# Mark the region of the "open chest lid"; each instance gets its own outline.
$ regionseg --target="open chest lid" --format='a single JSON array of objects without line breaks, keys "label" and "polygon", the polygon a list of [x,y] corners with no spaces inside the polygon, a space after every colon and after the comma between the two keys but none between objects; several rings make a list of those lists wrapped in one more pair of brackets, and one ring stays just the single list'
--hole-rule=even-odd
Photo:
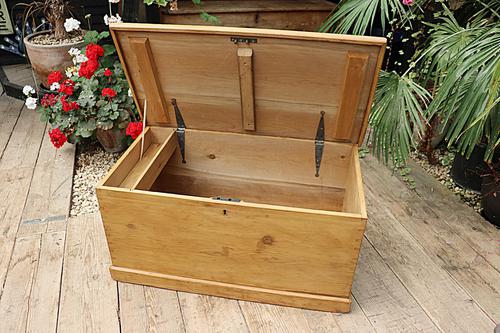
[{"label": "open chest lid", "polygon": [[110,29],[137,105],[142,116],[146,102],[146,125],[177,127],[176,115],[170,100],[176,99],[186,128],[216,131],[311,139],[315,139],[321,130],[322,140],[355,143],[361,143],[366,129],[369,112],[386,44],[385,38],[274,30],[220,27],[120,23],[111,25]]}]

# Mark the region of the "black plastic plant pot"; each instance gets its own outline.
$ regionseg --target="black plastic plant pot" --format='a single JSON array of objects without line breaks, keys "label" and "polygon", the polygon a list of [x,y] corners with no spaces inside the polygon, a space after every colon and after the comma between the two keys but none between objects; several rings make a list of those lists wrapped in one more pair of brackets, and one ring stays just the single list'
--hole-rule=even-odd
[{"label": "black plastic plant pot", "polygon": [[451,177],[455,182],[457,184],[462,187],[473,191],[480,192],[481,188],[482,179],[481,175],[486,173],[488,169],[486,164],[483,160],[486,148],[482,145],[476,145],[468,160],[465,156],[458,153],[456,154],[450,171]]},{"label": "black plastic plant pot", "polygon": [[485,218],[493,224],[500,228],[500,178],[490,174],[482,177],[482,184],[481,189],[483,214]]}]

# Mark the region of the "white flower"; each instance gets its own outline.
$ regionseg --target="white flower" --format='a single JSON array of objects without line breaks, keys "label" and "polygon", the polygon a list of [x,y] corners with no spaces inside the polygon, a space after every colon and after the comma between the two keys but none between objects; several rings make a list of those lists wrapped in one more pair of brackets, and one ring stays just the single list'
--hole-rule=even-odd
[{"label": "white flower", "polygon": [[70,78],[75,75],[78,71],[78,68],[75,66],[71,66],[73,67],[68,67],[65,72],[65,75],[69,78]]},{"label": "white flower", "polygon": [[56,91],[60,88],[60,84],[57,82],[55,82],[51,84],[50,89],[52,91]]},{"label": "white flower", "polygon": [[28,85],[25,85],[23,88],[23,94],[27,96],[32,95],[30,94],[35,94],[35,90],[32,86]]},{"label": "white flower", "polygon": [[109,0],[109,3],[118,3],[121,1],[119,0]]},{"label": "white flower", "polygon": [[73,56],[77,56],[78,55],[82,52],[77,48],[72,47],[69,51],[68,50],[69,55]]},{"label": "white flower", "polygon": [[37,99],[32,97],[28,97],[26,100],[25,104],[28,109],[32,109],[32,110],[36,108],[37,106]]},{"label": "white flower", "polygon": [[73,18],[69,18],[65,20],[64,26],[66,31],[69,32],[80,29],[80,21],[77,20]]},{"label": "white flower", "polygon": [[85,54],[80,54],[76,55],[73,59],[73,62],[75,65],[79,64],[88,60],[88,59]]},{"label": "white flower", "polygon": [[117,12],[116,16],[110,15],[112,16],[108,16],[107,13],[104,17],[104,21],[106,25],[108,25],[112,23],[120,23],[122,22],[122,18],[120,17],[118,13]]},{"label": "white flower", "polygon": [[128,90],[128,96],[131,97],[133,96],[130,87]]}]

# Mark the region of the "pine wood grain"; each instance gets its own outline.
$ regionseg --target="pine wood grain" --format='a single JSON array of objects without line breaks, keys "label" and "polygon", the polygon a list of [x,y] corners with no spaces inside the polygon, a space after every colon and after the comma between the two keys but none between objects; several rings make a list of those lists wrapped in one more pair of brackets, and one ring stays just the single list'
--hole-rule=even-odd
[{"label": "pine wood grain", "polygon": [[244,48],[242,47],[237,49],[238,61],[239,76],[242,119],[243,128],[246,130],[254,131],[255,129],[254,91],[253,86],[253,59],[252,61],[253,52],[251,48]]},{"label": "pine wood grain", "polygon": [[104,234],[99,216],[95,214],[91,214],[72,218],[68,222],[67,237],[64,255],[63,275],[58,325],[58,332],[99,332],[108,333],[119,332],[117,283],[111,279],[108,269],[110,262]]},{"label": "pine wood grain", "polygon": [[[137,101],[145,99],[150,90],[143,82],[139,68],[143,65],[137,62],[137,53],[130,41],[147,38],[153,58],[157,58],[156,70],[163,75],[157,77],[166,98],[176,98],[182,111],[187,128],[245,133],[241,120],[241,102],[239,84],[237,46],[229,38],[237,36],[257,38],[258,42],[244,47],[251,49],[253,54],[253,68],[255,112],[255,134],[314,139],[320,112],[325,111],[326,140],[345,140],[344,136],[335,138],[333,128],[347,126],[352,128],[352,142],[356,144],[371,106],[367,103],[374,91],[372,83],[377,75],[385,43],[385,39],[375,38],[342,36],[326,34],[293,32],[276,30],[164,25],[132,24],[116,24],[111,27],[120,56]],[[348,54],[354,52],[366,57],[366,76],[360,89],[361,100],[359,109],[345,108],[349,116],[338,118],[343,91],[350,89],[354,82],[345,83],[343,74],[347,65]],[[156,121],[148,116],[148,125],[175,126],[172,106],[168,105],[168,109],[161,109],[161,113],[168,111],[170,122]],[[353,120],[354,124],[337,124],[337,119],[348,122]],[[183,59],[179,61],[164,62],[159,59]],[[196,56],[204,53],[202,59]],[[142,110],[142,104],[137,107]]]}]

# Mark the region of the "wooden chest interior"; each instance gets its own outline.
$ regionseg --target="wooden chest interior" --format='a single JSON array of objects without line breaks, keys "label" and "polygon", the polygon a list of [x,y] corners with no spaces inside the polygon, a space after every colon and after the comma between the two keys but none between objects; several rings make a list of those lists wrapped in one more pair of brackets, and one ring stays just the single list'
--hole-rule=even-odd
[{"label": "wooden chest interior", "polygon": [[367,217],[358,156],[358,144],[362,142],[385,46],[385,39],[289,31],[218,27],[135,24],[113,24],[110,29],[145,128],[96,189],[112,260],[111,275],[121,281],[226,297],[330,311],[347,312],[350,308],[350,292]]}]

